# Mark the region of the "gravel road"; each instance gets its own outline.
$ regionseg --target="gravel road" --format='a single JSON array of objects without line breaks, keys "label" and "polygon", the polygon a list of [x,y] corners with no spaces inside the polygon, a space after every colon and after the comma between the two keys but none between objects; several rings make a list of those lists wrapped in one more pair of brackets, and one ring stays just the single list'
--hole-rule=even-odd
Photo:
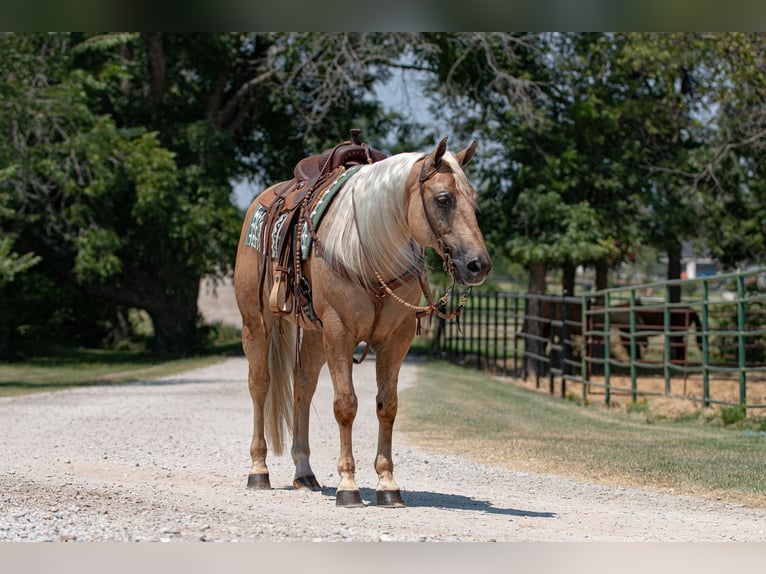
[{"label": "gravel road", "polygon": [[[354,432],[359,484],[366,507],[341,510],[334,505],[338,437],[332,411],[332,390],[326,368],[322,374],[312,416],[312,458],[314,470],[324,489],[320,492],[295,491],[292,487],[293,466],[289,456],[269,459],[273,491],[250,491],[245,488],[251,427],[251,407],[246,385],[247,361],[235,357],[215,366],[148,383],[96,387],[0,399],[2,469],[0,473],[0,541],[488,541],[766,541],[766,510],[640,489],[618,488],[479,465],[460,458],[427,453],[394,429],[395,472],[408,508],[388,509],[374,507],[376,476],[372,467],[376,438],[374,360],[369,359],[355,370],[360,407]],[[418,365],[406,362],[401,375],[401,388],[415,383]]]}]

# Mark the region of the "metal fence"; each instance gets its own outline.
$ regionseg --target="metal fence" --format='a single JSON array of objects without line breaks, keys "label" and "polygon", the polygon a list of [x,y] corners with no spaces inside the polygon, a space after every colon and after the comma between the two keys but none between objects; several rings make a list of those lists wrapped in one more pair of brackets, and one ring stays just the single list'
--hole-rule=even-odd
[{"label": "metal fence", "polygon": [[617,394],[635,401],[644,396],[665,396],[696,401],[706,407],[714,404],[766,409],[766,269],[694,279],[662,282],[590,292],[578,297],[508,293],[471,293],[459,326],[453,322],[442,323],[436,330],[435,345],[444,356],[495,373],[533,381],[537,387],[547,386],[549,391],[564,396],[581,393],[583,398],[601,395],[608,405]]}]

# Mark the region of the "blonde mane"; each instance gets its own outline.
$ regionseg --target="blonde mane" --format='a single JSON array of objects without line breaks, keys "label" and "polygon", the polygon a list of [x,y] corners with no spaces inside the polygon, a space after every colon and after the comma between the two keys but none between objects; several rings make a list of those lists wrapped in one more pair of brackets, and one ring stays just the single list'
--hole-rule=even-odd
[{"label": "blonde mane", "polygon": [[[411,246],[407,217],[407,180],[414,165],[424,155],[420,153],[404,153],[395,155],[379,162],[361,167],[349,180],[334,201],[332,218],[326,218],[322,225],[325,251],[329,256],[343,262],[346,267],[359,275],[360,279],[374,282],[375,271],[379,273],[386,279],[392,279],[421,264]],[[354,203],[356,207],[358,226],[355,222]]]},{"label": "blonde mane", "polygon": [[[412,240],[407,218],[407,181],[416,162],[424,157],[423,153],[411,152],[398,154],[370,165],[365,165],[352,175],[335,201],[333,207],[334,215],[323,222],[323,242],[326,253],[331,257],[341,261],[347,268],[356,272],[362,280],[373,281],[376,272],[388,281],[423,265],[422,251]],[[452,169],[459,191],[464,192],[472,189],[454,156],[449,151],[442,157]],[[358,226],[355,222],[354,203],[356,207]]]}]

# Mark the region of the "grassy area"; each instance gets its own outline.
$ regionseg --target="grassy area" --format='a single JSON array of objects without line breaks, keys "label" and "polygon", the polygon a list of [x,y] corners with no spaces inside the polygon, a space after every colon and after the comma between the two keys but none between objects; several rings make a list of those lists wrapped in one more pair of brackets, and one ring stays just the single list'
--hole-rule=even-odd
[{"label": "grassy area", "polygon": [[438,452],[463,455],[480,462],[531,472],[550,473],[609,484],[671,489],[675,492],[723,498],[766,507],[766,433],[720,424],[703,423],[701,417],[686,417],[682,420],[656,420],[639,409],[628,412],[593,404],[585,406],[518,387],[509,382],[439,361],[428,361],[423,365],[417,385],[403,392],[400,402],[400,427],[419,443]]},{"label": "grassy area", "polygon": [[160,358],[145,351],[71,348],[55,348],[38,356],[15,362],[0,362],[0,397],[24,394],[34,392],[58,390],[67,388],[154,379],[210,365],[223,360],[228,356],[241,354],[240,340],[232,333],[227,332],[213,343],[205,353],[198,356],[178,358]]}]

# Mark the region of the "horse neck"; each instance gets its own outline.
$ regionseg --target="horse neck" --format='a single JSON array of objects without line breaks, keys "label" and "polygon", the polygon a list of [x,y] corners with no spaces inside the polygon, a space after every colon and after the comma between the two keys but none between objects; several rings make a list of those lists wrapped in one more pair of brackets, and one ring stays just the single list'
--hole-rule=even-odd
[{"label": "horse neck", "polygon": [[325,250],[363,280],[374,282],[376,272],[386,279],[395,278],[421,265],[420,249],[413,249],[413,242],[408,225],[407,214],[409,206],[408,181],[414,165],[421,154],[407,152],[362,168],[350,179],[337,199],[333,217],[325,224],[324,235]]}]

